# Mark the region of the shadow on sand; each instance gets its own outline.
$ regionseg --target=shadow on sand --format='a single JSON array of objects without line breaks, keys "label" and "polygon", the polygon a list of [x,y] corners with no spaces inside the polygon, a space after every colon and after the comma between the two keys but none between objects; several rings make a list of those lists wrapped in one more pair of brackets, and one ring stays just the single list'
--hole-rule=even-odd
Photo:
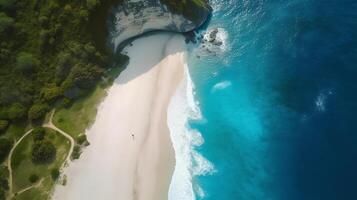
[{"label": "shadow on sand", "polygon": [[[144,35],[128,43],[126,47],[122,49],[122,53],[127,54],[130,59],[128,64],[125,70],[118,76],[114,82],[114,84],[125,84],[136,78],[149,71],[167,57],[178,53],[186,51],[186,46],[182,35],[173,33],[163,32],[152,32],[152,33]],[[160,52],[157,51],[157,46],[162,46],[162,51]],[[142,44],[145,43],[145,45]]]}]

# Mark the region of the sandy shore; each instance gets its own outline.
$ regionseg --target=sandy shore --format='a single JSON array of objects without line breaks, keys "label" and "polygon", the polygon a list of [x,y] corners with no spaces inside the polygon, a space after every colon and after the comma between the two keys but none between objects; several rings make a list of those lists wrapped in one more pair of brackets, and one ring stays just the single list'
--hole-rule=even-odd
[{"label": "sandy shore", "polygon": [[182,36],[167,34],[158,34],[139,39],[133,42],[134,45],[125,49],[130,57],[130,62],[128,67],[117,79],[109,91],[108,95],[99,108],[95,122],[87,133],[91,144],[84,152],[79,160],[72,162],[65,172],[67,176],[67,186],[56,186],[53,198],[59,200],[77,200],[81,199],[92,200],[104,199],[109,200],[156,200],[167,199],[169,187],[175,164],[174,151],[170,139],[170,135],[167,123],[167,110],[170,100],[183,77],[185,57],[185,45]]}]

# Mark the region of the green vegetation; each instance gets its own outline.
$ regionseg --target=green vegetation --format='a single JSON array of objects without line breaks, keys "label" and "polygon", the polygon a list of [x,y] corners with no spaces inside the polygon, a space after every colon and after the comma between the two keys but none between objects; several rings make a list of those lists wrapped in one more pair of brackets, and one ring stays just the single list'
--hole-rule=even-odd
[{"label": "green vegetation", "polygon": [[37,141],[33,144],[32,151],[32,162],[35,164],[48,164],[52,163],[55,159],[56,155],[56,148],[53,144],[53,143],[49,141],[44,140],[42,141]]},{"label": "green vegetation", "polygon": [[29,178],[30,183],[36,183],[39,179],[38,175],[34,174],[32,174]]},{"label": "green vegetation", "polygon": [[[71,158],[79,158],[82,147],[89,144],[86,137],[83,133],[94,120],[97,105],[106,94],[105,89],[123,69],[129,57],[121,55],[115,55],[107,46],[108,31],[106,26],[110,7],[123,0],[84,0],[80,1],[60,0],[0,0],[0,137],[0,164],[5,161],[14,142],[23,136],[33,122],[38,122],[45,117],[52,108],[56,107],[57,111],[54,117],[54,124],[71,135],[77,141]],[[49,129],[39,128],[34,128],[30,135],[23,139],[13,152],[12,162],[13,176],[13,190],[16,195],[13,199],[19,200],[38,199],[48,199],[49,192],[60,175],[60,169],[67,156],[70,145],[66,138]],[[167,5],[173,11],[184,15],[194,21],[200,17],[200,13],[194,8],[208,9],[205,0],[159,0]],[[8,170],[0,165],[0,200],[5,199],[8,188]],[[28,187],[32,188],[23,192],[19,192]]]},{"label": "green vegetation", "polygon": [[26,73],[32,72],[39,61],[35,58],[34,57],[32,54],[24,52],[20,52],[17,57],[16,60],[16,65],[15,70],[19,72]]},{"label": "green vegetation", "polygon": [[37,127],[33,129],[32,134],[34,142],[39,141],[40,141],[44,140],[45,136],[45,133],[46,129],[42,127]]},{"label": "green vegetation", "polygon": [[10,29],[12,27],[14,23],[14,19],[8,16],[5,13],[1,12],[0,13],[0,33],[4,33]]},{"label": "green vegetation", "polygon": [[8,125],[9,124],[7,120],[0,120],[0,133],[1,133],[7,129]]},{"label": "green vegetation", "polygon": [[0,200],[5,200],[6,198],[6,192],[9,188],[8,177],[9,173],[6,167],[4,166],[0,166]]},{"label": "green vegetation", "polygon": [[55,181],[59,178],[60,174],[60,172],[58,168],[55,168],[51,170],[51,177],[53,181]]},{"label": "green vegetation", "polygon": [[13,200],[46,200],[48,199],[48,194],[44,192],[44,187],[40,187],[42,188],[33,188],[15,196],[15,197],[11,199]]},{"label": "green vegetation", "polygon": [[0,138],[0,164],[6,159],[10,151],[12,146],[12,142],[9,140],[5,138]]},{"label": "green vegetation", "polygon": [[81,151],[81,146],[77,145],[75,145],[73,149],[72,156],[71,154],[71,159],[76,160],[74,159],[79,159],[82,152]]},{"label": "green vegetation", "polygon": [[3,109],[1,113],[0,114],[2,114],[2,117],[7,118],[9,120],[18,120],[22,118],[26,115],[26,108],[22,105],[18,103],[13,103],[8,107]]},{"label": "green vegetation", "polygon": [[79,135],[76,139],[77,144],[82,145],[88,146],[89,144],[88,139],[87,141],[87,136],[84,134],[80,134],[82,135]]},{"label": "green vegetation", "polygon": [[[50,191],[59,175],[59,170],[67,157],[70,146],[69,141],[62,135],[50,129],[45,129],[44,138],[39,141],[34,138],[33,132],[22,141],[16,148],[12,158],[13,180],[13,189],[15,193],[20,191],[25,188],[32,186],[33,188],[21,194],[17,195],[15,199],[46,199],[48,196],[48,191]],[[44,158],[41,158],[39,163],[37,162],[33,162],[33,154],[34,150],[38,144],[36,143],[40,143],[40,149],[43,148],[43,152],[38,154],[44,155]],[[53,151],[47,149],[50,149],[55,146],[55,155],[53,158]],[[38,132],[42,132],[41,129],[35,128]],[[52,147],[48,147],[46,143],[50,143]],[[38,177],[36,181],[34,181],[34,175]],[[50,155],[51,160],[48,160],[49,156]],[[51,152],[49,153],[42,153],[44,152]],[[58,170],[58,175],[56,176]]]},{"label": "green vegetation", "polygon": [[12,123],[8,125],[7,129],[2,134],[0,131],[0,138],[6,138],[12,141],[17,140],[25,134],[25,133],[28,129],[28,123],[24,122],[25,121],[21,121],[19,122],[12,122]]},{"label": "green vegetation", "polygon": [[89,94],[85,97],[79,99],[73,103],[73,104],[66,108],[61,108],[57,109],[53,119],[54,124],[59,128],[71,135],[74,139],[81,134],[83,134],[85,130],[93,121],[96,114],[97,106],[106,94],[105,90],[99,86],[97,86],[96,89]]},{"label": "green vegetation", "polygon": [[33,0],[0,0],[0,81],[0,120],[7,120],[10,125],[19,121],[34,120],[41,119],[53,106],[60,102],[74,101],[87,95],[92,91],[100,77],[104,76],[110,64],[117,62],[110,49],[106,47],[108,32],[106,22],[110,6],[122,0],[86,0],[82,1],[52,0],[45,1]]},{"label": "green vegetation", "polygon": [[208,12],[210,9],[210,7],[207,0],[160,0],[161,3],[166,4],[169,9],[173,12],[180,14],[181,14],[186,17],[186,18],[195,22],[199,22],[203,19],[201,19],[203,11]]}]

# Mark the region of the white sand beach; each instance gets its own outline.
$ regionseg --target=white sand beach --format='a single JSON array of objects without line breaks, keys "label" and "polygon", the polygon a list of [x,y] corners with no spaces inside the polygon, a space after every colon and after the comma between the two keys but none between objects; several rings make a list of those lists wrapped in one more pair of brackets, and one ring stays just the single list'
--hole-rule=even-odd
[{"label": "white sand beach", "polygon": [[169,187],[175,164],[174,152],[167,123],[167,110],[170,100],[184,76],[185,50],[184,38],[179,35],[167,34],[163,33],[140,38],[133,42],[133,46],[125,48],[130,58],[130,62],[126,70],[122,72],[108,92],[108,95],[99,107],[95,122],[87,132],[91,145],[85,149],[80,159],[73,162],[64,170],[67,177],[67,182],[65,186],[57,185],[52,198],[59,200],[155,200],[167,199]]}]

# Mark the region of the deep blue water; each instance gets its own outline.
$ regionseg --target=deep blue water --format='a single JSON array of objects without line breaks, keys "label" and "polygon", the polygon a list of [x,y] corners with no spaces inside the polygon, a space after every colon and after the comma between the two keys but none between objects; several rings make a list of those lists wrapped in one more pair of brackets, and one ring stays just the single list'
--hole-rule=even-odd
[{"label": "deep blue water", "polygon": [[[198,59],[193,49],[189,58],[191,75],[196,87],[196,99],[199,103],[203,118],[190,123],[191,127],[200,131],[206,143],[196,149],[215,166],[215,172],[210,175],[195,177],[195,181],[205,192],[205,196],[197,199],[221,200],[357,200],[357,5],[357,0],[210,0],[215,10],[207,29],[218,27],[223,28],[227,33],[228,48],[223,52],[215,56],[202,55]],[[219,83],[225,87],[216,87]]]}]

